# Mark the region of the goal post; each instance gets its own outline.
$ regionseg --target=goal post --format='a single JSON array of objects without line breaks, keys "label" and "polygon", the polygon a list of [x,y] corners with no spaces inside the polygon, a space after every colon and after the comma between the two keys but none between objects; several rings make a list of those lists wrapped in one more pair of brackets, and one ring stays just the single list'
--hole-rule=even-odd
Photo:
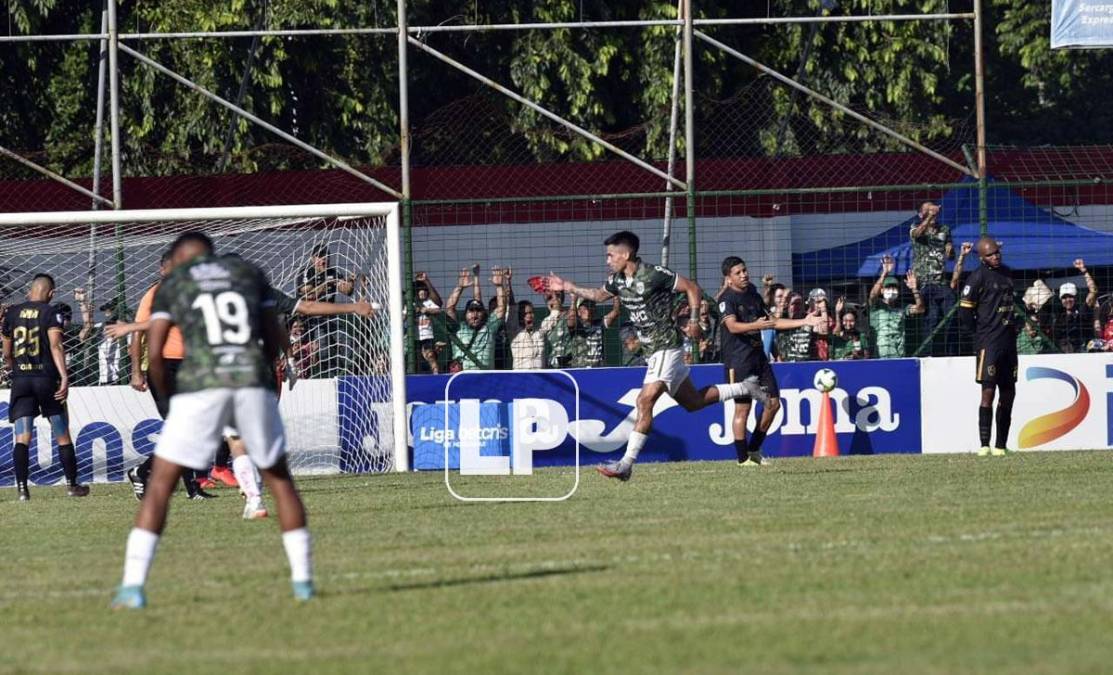
[{"label": "goal post", "polygon": [[[274,288],[301,304],[286,323],[292,339],[286,351],[298,381],[284,385],[280,402],[288,440],[291,467],[298,473],[408,471],[402,252],[397,202],[247,207],[15,213],[0,214],[0,302],[7,306],[23,301],[33,274],[48,273],[56,279],[55,307],[63,319],[71,386],[70,413],[82,480],[121,480],[125,470],[151,451],[160,424],[149,394],[127,387],[133,366],[127,357],[127,343],[106,337],[103,324],[131,320],[142,295],[158,278],[158,261],[168,244],[184,231],[200,230],[212,237],[218,254],[234,253],[264,269]],[[51,483],[61,474],[45,423],[39,421],[32,456],[32,481]],[[353,312],[357,302],[368,302],[378,309],[369,319]],[[7,425],[6,391],[0,393],[0,425]],[[12,429],[0,426],[0,447]],[[304,314],[325,309],[330,315]]]}]

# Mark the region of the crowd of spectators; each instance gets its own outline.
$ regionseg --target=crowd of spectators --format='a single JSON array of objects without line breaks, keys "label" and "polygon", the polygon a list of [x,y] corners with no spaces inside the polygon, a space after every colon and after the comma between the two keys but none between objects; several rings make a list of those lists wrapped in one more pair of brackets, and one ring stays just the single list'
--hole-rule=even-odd
[{"label": "crowd of spectators", "polygon": [[[969,337],[960,333],[952,312],[965,276],[979,264],[970,241],[955,245],[938,205],[925,201],[908,233],[911,255],[903,274],[897,274],[897,260],[884,255],[876,279],[867,286],[793,289],[767,273],[759,288],[773,317],[797,319],[812,315],[824,318],[817,326],[762,331],[762,344],[771,361],[788,362],[959,355],[970,352]],[[567,305],[563,293],[545,293],[543,308],[527,300],[514,301],[511,268],[494,268],[490,273],[491,301],[484,303],[479,264],[461,271],[455,288],[443,306],[427,275],[419,272],[414,281],[422,372],[451,372],[462,369],[530,369],[644,365],[646,359],[636,331],[625,319],[617,299],[599,306],[589,300]],[[1016,339],[1021,354],[1113,350],[1113,296],[1099,303],[1099,288],[1081,258],[1073,262],[1086,287],[1082,298],[1074,281],[1062,281],[1054,291],[1043,278],[1035,281],[1018,302],[1017,312],[1025,315],[1024,327]],[[691,362],[716,362],[719,358],[720,317],[716,306],[726,282],[714,298],[706,296],[696,311],[702,337],[696,342],[685,336],[685,352]],[[684,297],[678,294],[672,317],[683,330],[693,315]],[[459,302],[465,302],[464,317],[456,316]]]}]

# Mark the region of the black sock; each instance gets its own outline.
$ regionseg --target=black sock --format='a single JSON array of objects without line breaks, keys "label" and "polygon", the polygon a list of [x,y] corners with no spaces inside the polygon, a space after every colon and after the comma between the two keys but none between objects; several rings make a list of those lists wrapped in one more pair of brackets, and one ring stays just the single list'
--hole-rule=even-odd
[{"label": "black sock", "polygon": [[70,444],[59,445],[59,454],[67,485],[72,486],[76,484],[77,480],[77,463],[74,446]]},{"label": "black sock", "polygon": [[990,443],[991,432],[993,417],[993,407],[979,406],[979,436],[982,447],[988,447]]},{"label": "black sock", "polygon": [[996,414],[996,447],[1002,449],[1006,448],[1011,424],[1012,406],[1015,395],[1015,390],[1003,390],[997,405]]},{"label": "black sock", "polygon": [[736,450],[737,457],[739,462],[746,461],[749,455],[749,445],[744,436],[743,438],[734,440],[734,446]]},{"label": "black sock", "polygon": [[749,443],[751,453],[756,453],[761,451],[761,447],[766,436],[766,431],[756,430],[751,434]]},{"label": "black sock", "polygon": [[15,477],[17,485],[20,489],[26,489],[29,478],[29,452],[28,445],[23,443],[14,443],[12,453]]},{"label": "black sock", "polygon": [[218,467],[229,467],[231,463],[231,459],[230,448],[227,441],[223,440],[216,454],[214,465]]},{"label": "black sock", "polygon": [[141,482],[146,482],[149,477],[153,460],[153,454],[148,456],[136,469],[136,474],[139,478]]}]

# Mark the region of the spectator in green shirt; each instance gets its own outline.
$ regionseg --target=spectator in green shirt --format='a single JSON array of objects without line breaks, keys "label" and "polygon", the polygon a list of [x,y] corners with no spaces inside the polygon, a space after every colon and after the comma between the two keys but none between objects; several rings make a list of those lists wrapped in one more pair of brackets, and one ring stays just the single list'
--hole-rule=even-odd
[{"label": "spectator in green shirt", "polygon": [[457,306],[464,290],[470,286],[473,290],[473,297],[466,303],[464,321],[458,324],[454,332],[453,349],[453,358],[459,361],[463,370],[488,370],[494,368],[497,334],[503,325],[506,311],[506,298],[501,269],[495,268],[492,273],[492,281],[496,294],[496,303],[493,315],[488,316],[488,310],[482,299],[478,276],[479,265],[475,265],[471,270],[465,269],[460,272],[458,283],[447,300],[445,313],[450,321],[457,322]]},{"label": "spectator in green shirt", "polygon": [[857,360],[869,358],[869,347],[867,338],[857,327],[858,319],[857,314],[853,309],[846,307],[845,298],[841,297],[836,301],[835,325],[830,344],[830,360]]},{"label": "spectator in green shirt", "polygon": [[[910,229],[913,262],[912,268],[920,285],[920,290],[925,306],[925,330],[931,331],[955,303],[955,295],[950,285],[946,283],[944,266],[946,261],[954,258],[955,253],[950,228],[939,221],[940,207],[929,201],[922,204],[918,214],[920,221]],[[953,332],[944,327],[938,337],[950,354],[955,346]]]},{"label": "spectator in green shirt", "polygon": [[892,275],[896,262],[889,256],[884,256],[882,264],[881,274],[870,291],[870,325],[874,333],[874,341],[878,358],[901,358],[906,356],[905,341],[906,316],[922,315],[925,310],[924,302],[919,292],[915,271],[909,271],[905,282],[914,296],[914,304],[902,306],[900,302],[900,281]]},{"label": "spectator in green shirt", "polygon": [[1023,354],[1030,355],[1047,353],[1051,352],[1051,345],[1040,330],[1039,321],[1036,315],[1028,315],[1025,320],[1024,328],[1017,334],[1017,350],[1018,354]]}]

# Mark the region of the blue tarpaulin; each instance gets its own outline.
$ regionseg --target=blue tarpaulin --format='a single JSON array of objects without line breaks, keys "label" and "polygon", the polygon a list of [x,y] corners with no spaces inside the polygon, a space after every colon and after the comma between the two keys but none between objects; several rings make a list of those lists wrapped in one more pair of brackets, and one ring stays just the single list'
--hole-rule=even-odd
[{"label": "blue tarpaulin", "polygon": [[[1093,230],[1070,222],[1032,204],[1009,189],[990,185],[986,192],[988,229],[990,234],[1001,242],[1005,263],[1017,270],[1071,268],[1074,259],[1081,257],[1092,266],[1113,265],[1113,234]],[[908,232],[919,220],[914,216],[873,237],[851,244],[793,256],[793,274],[796,285],[813,285],[859,277],[871,278],[878,275],[883,255],[894,256],[897,275],[904,275],[911,266],[912,246]],[[956,188],[946,193],[940,202],[940,222],[950,227],[956,250],[963,241],[975,242],[980,234],[978,187],[972,181],[969,187]],[[979,262],[967,261],[967,270],[973,269]]]}]

